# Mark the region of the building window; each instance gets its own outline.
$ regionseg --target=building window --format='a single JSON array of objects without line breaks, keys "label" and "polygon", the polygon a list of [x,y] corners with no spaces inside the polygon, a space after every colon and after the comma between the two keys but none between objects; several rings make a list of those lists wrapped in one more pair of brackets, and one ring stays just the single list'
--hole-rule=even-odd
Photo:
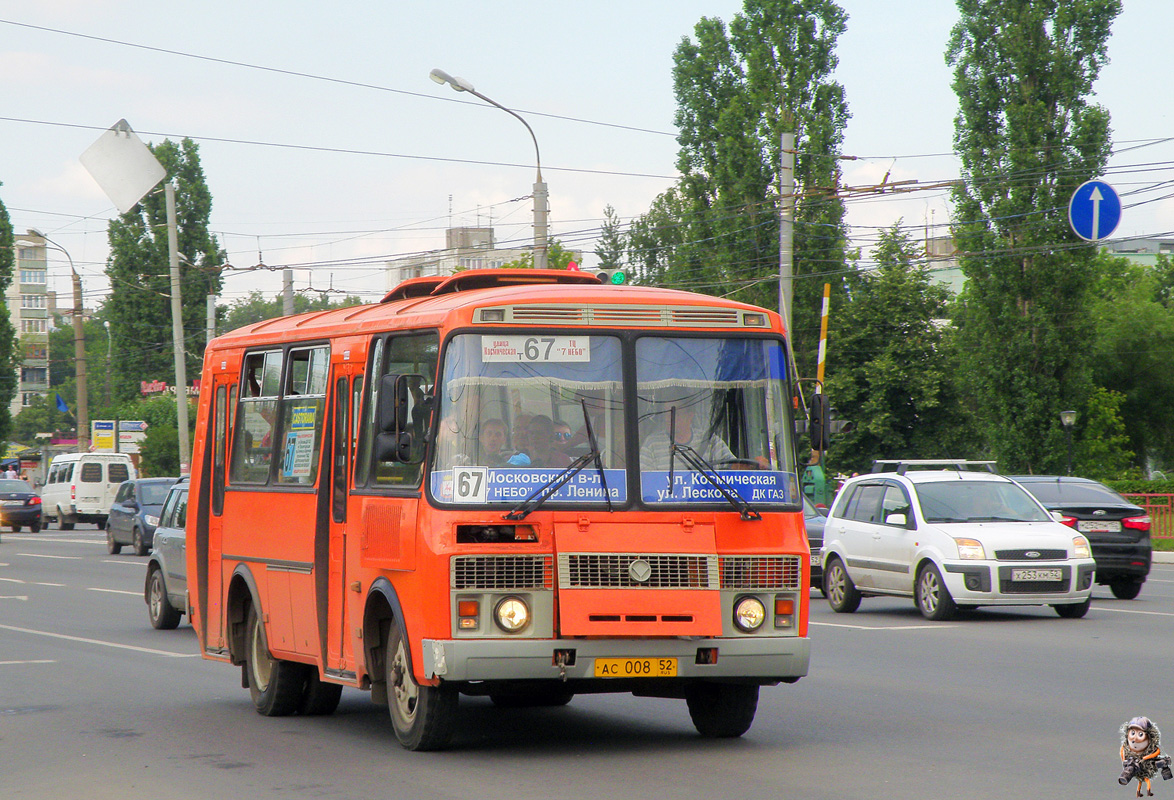
[{"label": "building window", "polygon": [[43,332],[47,332],[47,319],[21,319],[22,332],[26,333]]},{"label": "building window", "polygon": [[45,285],[47,282],[47,270],[22,269],[20,275],[21,283],[28,284],[36,284]]},{"label": "building window", "polygon": [[47,368],[43,367],[24,367],[21,371],[21,379],[23,383],[42,384],[47,384],[48,376]]},{"label": "building window", "polygon": [[21,307],[31,309],[43,309],[47,308],[47,296],[40,294],[21,294]]}]

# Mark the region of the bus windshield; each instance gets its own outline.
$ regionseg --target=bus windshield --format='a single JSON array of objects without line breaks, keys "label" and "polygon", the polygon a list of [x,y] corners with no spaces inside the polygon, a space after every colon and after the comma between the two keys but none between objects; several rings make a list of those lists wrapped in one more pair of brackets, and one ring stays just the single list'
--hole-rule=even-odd
[{"label": "bus windshield", "polygon": [[439,393],[439,419],[431,482],[432,494],[442,502],[517,505],[589,450],[588,419],[596,439],[603,468],[582,471],[550,498],[553,503],[605,503],[604,485],[613,504],[626,502],[626,487],[621,344],[615,336],[502,334],[467,334],[455,336],[447,347]]},{"label": "bus windshield", "polygon": [[786,398],[790,397],[785,379],[785,351],[778,340],[733,338],[667,338],[642,336],[636,343],[636,363],[641,492],[645,504],[718,503],[724,497],[723,486],[754,506],[799,503]]},{"label": "bus windshield", "polygon": [[[622,344],[618,336],[500,334],[458,334],[447,347],[438,395],[438,421],[430,484],[432,495],[441,502],[516,506],[557,476],[577,458],[590,451],[589,424],[597,443],[602,469],[591,463],[548,498],[551,504],[625,504],[628,499],[628,466],[639,469],[640,499],[647,504],[727,505],[732,495],[754,506],[799,503],[789,422],[783,343],[772,339],[643,336],[635,341],[636,381],[634,407],[625,405]],[[637,437],[638,452],[626,451],[632,437]]]}]

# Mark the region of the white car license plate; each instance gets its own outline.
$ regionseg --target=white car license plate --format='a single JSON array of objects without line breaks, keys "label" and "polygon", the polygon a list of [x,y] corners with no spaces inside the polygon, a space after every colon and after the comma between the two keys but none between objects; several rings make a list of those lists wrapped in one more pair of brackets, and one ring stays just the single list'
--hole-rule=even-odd
[{"label": "white car license plate", "polygon": [[3,502],[3,507],[20,507],[24,505],[24,501],[20,500],[8,500]]},{"label": "white car license plate", "polygon": [[811,566],[821,566],[821,556],[819,552],[814,552],[810,554],[810,562]]},{"label": "white car license plate", "polygon": [[1090,533],[1094,533],[1121,532],[1122,529],[1120,521],[1096,520],[1079,520],[1077,529],[1081,532]]},{"label": "white car license plate", "polygon": [[1063,571],[1059,568],[1045,568],[1043,569],[1012,569],[1011,577],[1012,581],[1027,581],[1031,582],[1046,581],[1060,581],[1063,577]]}]

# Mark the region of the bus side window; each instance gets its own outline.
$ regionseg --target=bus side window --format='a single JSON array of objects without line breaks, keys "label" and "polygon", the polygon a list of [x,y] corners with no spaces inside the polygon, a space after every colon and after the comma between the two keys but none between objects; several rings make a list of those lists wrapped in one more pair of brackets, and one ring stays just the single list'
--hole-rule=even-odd
[{"label": "bus side window", "polygon": [[274,448],[274,426],[278,404],[277,393],[280,383],[281,351],[270,351],[246,354],[243,370],[238,412],[236,416],[230,470],[230,481],[234,484],[262,484],[267,482]]},{"label": "bus side window", "polygon": [[219,386],[214,396],[213,423],[214,428],[212,498],[212,514],[219,516],[223,511],[225,476],[225,457],[227,442],[227,391],[225,386]]},{"label": "bus side window", "polygon": [[277,484],[311,485],[316,482],[321,451],[321,440],[324,424],[327,378],[330,350],[328,346],[289,350],[286,368],[287,382],[286,392],[280,402],[281,406],[278,441],[280,463],[276,476]]}]

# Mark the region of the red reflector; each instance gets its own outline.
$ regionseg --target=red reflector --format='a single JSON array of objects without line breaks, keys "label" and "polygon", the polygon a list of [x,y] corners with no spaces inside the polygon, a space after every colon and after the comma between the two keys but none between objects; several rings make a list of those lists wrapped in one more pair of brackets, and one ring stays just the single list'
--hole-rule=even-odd
[{"label": "red reflector", "polygon": [[475,600],[460,600],[458,603],[458,616],[463,617],[475,617],[479,615],[479,603]]},{"label": "red reflector", "polygon": [[1148,514],[1143,516],[1127,518],[1122,520],[1123,527],[1144,531],[1150,531],[1152,520]]},{"label": "red reflector", "polygon": [[1064,516],[1060,521],[1063,524],[1073,528],[1077,528],[1077,522],[1076,518]]}]

